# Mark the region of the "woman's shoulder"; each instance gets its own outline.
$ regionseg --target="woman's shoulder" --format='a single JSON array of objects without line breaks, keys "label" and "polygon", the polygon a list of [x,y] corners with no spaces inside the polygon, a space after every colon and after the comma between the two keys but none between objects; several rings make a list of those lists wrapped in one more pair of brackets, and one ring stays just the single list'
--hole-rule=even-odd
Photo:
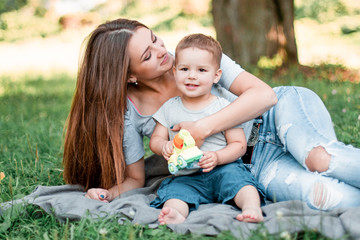
[{"label": "woman's shoulder", "polygon": [[142,135],[151,136],[153,130],[155,126],[155,123],[153,119],[152,120],[152,115],[142,115],[131,101],[129,98],[127,101],[127,109],[125,113],[125,127],[130,127],[135,129]]},{"label": "woman's shoulder", "polygon": [[127,106],[125,114],[125,118],[126,117],[131,120],[140,121],[142,120],[140,119],[146,119],[151,118],[151,115],[143,115],[139,110],[135,104],[128,97],[127,102]]},{"label": "woman's shoulder", "polygon": [[222,58],[221,60],[220,67],[222,70],[222,75],[220,79],[219,84],[225,88],[225,89],[229,90],[231,85],[236,78],[241,72],[245,71],[241,66],[225,54],[222,54]]}]

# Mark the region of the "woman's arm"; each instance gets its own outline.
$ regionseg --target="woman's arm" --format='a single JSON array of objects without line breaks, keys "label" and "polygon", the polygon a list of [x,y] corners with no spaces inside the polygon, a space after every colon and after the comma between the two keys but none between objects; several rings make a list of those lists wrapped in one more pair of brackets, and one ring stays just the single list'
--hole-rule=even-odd
[{"label": "woman's arm", "polygon": [[212,128],[211,127],[212,132],[207,133],[208,136],[218,132],[223,131],[250,120],[259,116],[268,110],[277,103],[277,98],[275,93],[271,87],[255,76],[245,71],[244,71],[239,74],[230,87],[230,91],[239,97],[228,106],[223,109],[216,114],[210,116],[202,121],[199,125],[207,125],[211,124]]},{"label": "woman's arm", "polygon": [[116,185],[112,187],[108,190],[99,188],[93,188],[88,190],[85,197],[92,199],[99,200],[105,202],[109,202],[121,194],[130,190],[143,187],[145,183],[145,175],[144,158],[141,158],[140,160],[132,164],[126,166],[125,173],[125,179],[121,186]]},{"label": "woman's arm", "polygon": [[201,146],[205,138],[214,134],[231,128],[259,116],[269,109],[277,103],[277,98],[275,93],[271,87],[261,80],[253,75],[245,71],[242,71],[233,82],[230,87],[231,92],[239,96],[236,100],[229,105],[218,112],[195,122],[183,122],[174,126],[173,130],[178,132],[181,128],[185,128],[190,131],[198,146]]}]

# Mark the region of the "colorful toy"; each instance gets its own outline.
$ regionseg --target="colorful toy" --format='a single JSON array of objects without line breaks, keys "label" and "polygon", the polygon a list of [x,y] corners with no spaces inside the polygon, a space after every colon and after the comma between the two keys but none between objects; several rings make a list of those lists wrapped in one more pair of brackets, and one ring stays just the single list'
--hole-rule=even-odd
[{"label": "colorful toy", "polygon": [[168,168],[171,174],[174,174],[180,170],[183,169],[199,168],[198,164],[197,164],[200,159],[203,155],[202,151],[195,145],[195,141],[188,130],[182,129],[179,133],[174,136],[173,142],[174,150],[168,161]]}]

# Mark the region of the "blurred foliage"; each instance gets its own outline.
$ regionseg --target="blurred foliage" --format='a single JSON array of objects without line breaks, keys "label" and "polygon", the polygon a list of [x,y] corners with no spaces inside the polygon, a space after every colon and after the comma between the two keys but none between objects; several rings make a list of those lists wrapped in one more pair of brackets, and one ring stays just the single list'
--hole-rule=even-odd
[{"label": "blurred foliage", "polygon": [[342,34],[349,34],[357,32],[360,32],[360,22],[358,26],[354,26],[344,25],[341,27],[341,30]]},{"label": "blurred foliage", "polygon": [[44,18],[36,16],[30,13],[23,13],[14,11],[16,12],[11,12],[5,13],[0,16],[0,41],[14,42],[15,41],[33,38],[40,37],[44,38],[55,34],[59,33],[60,29],[58,22],[50,19],[44,20]]},{"label": "blurred foliage", "polygon": [[26,4],[18,6],[16,9],[7,7],[8,11],[0,15],[0,41],[12,42],[37,37],[46,37],[54,35],[67,28],[80,28],[86,25],[93,24],[95,25],[105,21],[121,17],[139,20],[157,32],[177,30],[188,30],[194,26],[211,27],[213,23],[210,11],[210,0],[199,0],[192,4],[190,0],[178,0],[170,4],[166,1],[154,0],[134,0],[128,1],[110,0],[95,7],[89,12],[70,13],[60,16],[58,16],[46,8],[46,0],[26,0]]},{"label": "blurred foliage", "polygon": [[129,1],[129,2],[121,8],[117,15],[124,17],[131,18],[139,20],[157,32],[164,31],[171,31],[174,29],[180,30],[181,29],[188,30],[191,26],[198,25],[205,27],[210,27],[213,25],[210,10],[210,0],[199,0],[193,3],[188,0],[181,0],[175,1],[171,4],[165,1],[159,1],[137,0]]},{"label": "blurred foliage", "polygon": [[[173,1],[170,5],[168,1],[154,0],[110,0],[100,4],[91,10],[91,14],[78,14],[59,16],[54,17],[46,7],[46,0],[0,0],[0,41],[5,41],[12,42],[35,37],[47,37],[58,33],[66,27],[82,27],[83,23],[99,24],[100,22],[121,17],[136,19],[144,23],[157,32],[177,30],[188,30],[197,25],[201,27],[212,27],[213,21],[211,14],[211,0],[199,0],[195,1],[187,0],[179,0]],[[313,19],[319,22],[324,22],[331,21],[340,16],[360,14],[360,8],[350,6],[347,0],[295,0],[295,15],[296,19],[307,18]],[[359,24],[354,26],[344,26],[341,30],[343,34],[347,34],[359,31]]]},{"label": "blurred foliage", "polygon": [[0,3],[0,14],[11,11],[17,10],[24,6],[28,3],[28,0],[1,0]]},{"label": "blurred foliage", "polygon": [[58,22],[61,26],[62,29],[79,29],[82,27],[89,25],[100,24],[102,21],[100,15],[95,12],[82,12],[78,13],[72,13],[66,14],[60,17]]},{"label": "blurred foliage", "polygon": [[322,1],[314,0],[299,0],[295,2],[295,19],[306,18],[310,18],[315,20],[319,22],[324,22],[333,20],[337,17],[342,16],[349,14],[349,11],[345,4],[340,0],[320,0]]},{"label": "blurred foliage", "polygon": [[42,0],[27,0],[25,5],[18,9],[12,11],[8,11],[0,14],[0,42],[2,41],[13,42],[21,40],[39,37],[44,38],[56,34],[60,32],[60,26],[57,19],[49,18],[45,17],[46,11],[45,7],[45,2]]}]

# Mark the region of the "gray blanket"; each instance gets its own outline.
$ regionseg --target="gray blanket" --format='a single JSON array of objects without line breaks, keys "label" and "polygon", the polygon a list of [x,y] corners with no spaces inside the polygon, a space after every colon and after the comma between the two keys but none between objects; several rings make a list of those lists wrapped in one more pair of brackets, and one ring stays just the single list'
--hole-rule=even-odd
[{"label": "gray blanket", "polygon": [[[54,214],[59,221],[65,221],[66,219],[77,220],[83,217],[99,218],[109,216],[114,216],[118,217],[119,224],[129,221],[133,223],[147,225],[151,228],[155,228],[158,226],[157,217],[160,210],[149,207],[149,203],[154,199],[156,190],[159,185],[160,178],[148,187],[133,190],[123,194],[109,203],[105,203],[98,201],[89,199],[84,197],[85,194],[82,187],[75,185],[52,186],[52,187],[39,186],[29,195],[12,203],[8,202],[0,204],[0,214],[7,209],[13,204],[21,204],[26,203],[33,204],[40,207],[49,214]],[[269,233],[294,232],[299,232],[305,229],[313,229],[318,231],[330,238],[338,238],[347,234],[356,239],[360,239],[360,207],[356,208],[340,209],[326,212],[309,209],[306,204],[300,201],[286,201],[288,202],[271,203],[261,208],[265,215],[264,225]],[[211,235],[216,235],[222,231],[227,230],[231,231],[233,235],[239,238],[247,238],[252,230],[260,226],[259,224],[238,222],[235,218],[239,210],[229,205],[213,204],[200,205],[198,210],[191,212],[184,223],[173,225],[168,225],[169,228],[178,233],[191,233]]]}]

